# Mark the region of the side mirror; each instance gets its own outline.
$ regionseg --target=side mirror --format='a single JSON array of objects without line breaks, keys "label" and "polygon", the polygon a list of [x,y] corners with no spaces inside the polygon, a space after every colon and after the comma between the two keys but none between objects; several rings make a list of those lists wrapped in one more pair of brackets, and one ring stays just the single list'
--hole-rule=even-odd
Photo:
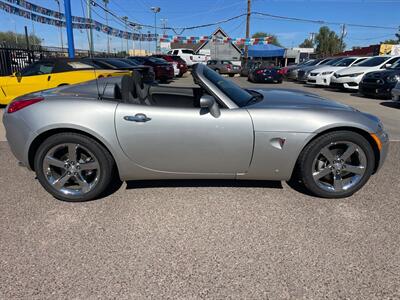
[{"label": "side mirror", "polygon": [[208,110],[213,117],[218,118],[220,115],[220,110],[218,104],[214,98],[215,97],[213,97],[209,95],[203,95],[200,100],[200,107],[203,109],[208,109]]},{"label": "side mirror", "polygon": [[19,83],[20,82],[22,78],[22,75],[20,71],[18,71],[13,74],[15,74],[15,78],[16,76]]}]

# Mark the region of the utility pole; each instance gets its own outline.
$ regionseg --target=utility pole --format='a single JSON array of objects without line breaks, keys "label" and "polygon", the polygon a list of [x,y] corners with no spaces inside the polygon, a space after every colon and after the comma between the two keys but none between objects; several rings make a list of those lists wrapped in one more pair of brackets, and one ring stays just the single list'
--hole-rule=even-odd
[{"label": "utility pole", "polygon": [[346,24],[342,24],[341,27],[340,45],[340,51],[344,50],[343,49],[344,44],[343,42],[344,38],[347,34],[346,28]]},{"label": "utility pole", "polygon": [[[103,0],[105,9],[105,16],[106,24],[107,28],[109,26],[108,19],[108,6],[109,0]],[[110,36],[107,32],[107,53],[110,54]]]},{"label": "utility pole", "polygon": [[[246,26],[246,38],[247,40],[250,36],[250,25],[251,7],[251,0],[247,0],[247,9]],[[244,51],[244,62],[246,66],[248,59],[248,45],[245,44]]]},{"label": "utility pole", "polygon": [[87,0],[86,2],[87,6],[87,19],[89,19],[90,25],[88,32],[89,32],[89,47],[90,57],[92,57],[94,52],[93,35],[92,22],[91,5],[91,0]]},{"label": "utility pole", "polygon": [[315,32],[311,32],[309,38],[309,39],[314,45],[315,39],[315,35],[316,33]]},{"label": "utility pole", "polygon": [[[128,18],[129,17],[125,16],[121,18],[123,19],[125,26],[125,31],[127,34],[128,30],[128,25],[127,20],[128,22]],[[128,45],[129,41],[128,36],[126,36],[126,52],[128,56],[129,54],[129,43]]]},{"label": "utility pole", "polygon": [[166,35],[166,30],[168,19],[163,19],[165,18],[161,19],[160,20],[160,21],[162,25],[163,31],[163,35]]},{"label": "utility pole", "polygon": [[[63,44],[63,32],[62,21],[60,17],[61,22],[60,20],[60,27],[59,25],[60,31],[60,39],[62,53],[64,51]],[[61,11],[60,0],[55,0],[56,4],[57,2],[58,8],[58,12],[61,16]]]}]

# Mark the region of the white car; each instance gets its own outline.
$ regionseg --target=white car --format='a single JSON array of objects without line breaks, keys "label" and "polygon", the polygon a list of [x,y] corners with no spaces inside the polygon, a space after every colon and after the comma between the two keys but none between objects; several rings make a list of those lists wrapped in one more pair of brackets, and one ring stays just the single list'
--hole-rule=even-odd
[{"label": "white car", "polygon": [[337,62],[332,65],[323,66],[310,72],[307,78],[307,84],[313,85],[326,86],[330,86],[331,78],[335,72],[360,63],[369,57],[346,57]]},{"label": "white car", "polygon": [[183,49],[174,49],[169,51],[167,55],[175,55],[181,57],[186,63],[188,67],[190,67],[197,63],[200,63],[205,64],[207,60],[206,56],[202,54],[195,54],[193,50],[189,49],[185,49],[181,48]]},{"label": "white car", "polygon": [[387,68],[393,64],[400,60],[400,56],[376,56],[365,60],[357,65],[346,68],[333,73],[331,80],[330,86],[336,88],[343,88],[347,89],[358,90],[360,82],[365,74],[369,72]]},{"label": "white car", "polygon": [[392,93],[392,97],[393,101],[400,102],[400,81],[398,81],[396,85],[392,90],[391,93]]}]

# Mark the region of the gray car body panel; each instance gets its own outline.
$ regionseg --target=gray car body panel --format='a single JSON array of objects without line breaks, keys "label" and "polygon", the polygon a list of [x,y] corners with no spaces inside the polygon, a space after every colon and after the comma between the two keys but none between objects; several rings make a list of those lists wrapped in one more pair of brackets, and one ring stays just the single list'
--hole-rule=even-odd
[{"label": "gray car body panel", "polygon": [[[290,178],[297,159],[305,145],[320,132],[340,127],[351,127],[378,134],[383,143],[380,165],[382,164],[387,151],[387,136],[379,127],[379,119],[371,115],[362,113],[348,106],[324,99],[313,94],[295,92],[287,90],[255,90],[264,96],[263,101],[241,108],[203,77],[201,71],[206,67],[201,65],[198,69],[200,82],[212,95],[225,104],[225,108],[221,108],[221,115],[217,118],[200,108],[177,108],[135,105],[97,99],[97,95],[90,97],[82,97],[93,85],[103,87],[102,91],[106,91],[109,85],[102,81],[60,88],[40,93],[46,100],[11,114],[5,112],[3,118],[10,146],[17,159],[29,167],[28,153],[32,143],[38,136],[51,130],[78,130],[94,137],[104,144],[115,160],[122,180],[149,179],[205,179],[229,178],[265,180],[286,180]],[[123,118],[138,113],[145,113],[152,120],[145,123],[129,122]],[[111,96],[111,88],[107,93]],[[118,82],[113,78],[111,82]]]}]

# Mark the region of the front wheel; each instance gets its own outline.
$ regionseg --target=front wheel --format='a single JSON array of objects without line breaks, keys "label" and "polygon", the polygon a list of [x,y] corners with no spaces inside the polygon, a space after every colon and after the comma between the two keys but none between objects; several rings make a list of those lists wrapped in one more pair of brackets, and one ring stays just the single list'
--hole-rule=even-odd
[{"label": "front wheel", "polygon": [[95,199],[102,195],[110,185],[112,179],[114,174],[114,161],[109,152],[95,140],[84,135],[73,133],[60,133],[49,137],[41,144],[35,156],[34,166],[37,177],[42,186],[57,199],[65,201],[74,202],[86,201]]},{"label": "front wheel", "polygon": [[298,178],[306,188],[310,192],[316,196],[326,198],[341,198],[350,196],[363,187],[370,177],[373,172],[375,164],[375,156],[371,144],[361,135],[354,132],[344,131],[338,131],[325,134],[317,138],[308,144],[302,152],[298,161]]}]

